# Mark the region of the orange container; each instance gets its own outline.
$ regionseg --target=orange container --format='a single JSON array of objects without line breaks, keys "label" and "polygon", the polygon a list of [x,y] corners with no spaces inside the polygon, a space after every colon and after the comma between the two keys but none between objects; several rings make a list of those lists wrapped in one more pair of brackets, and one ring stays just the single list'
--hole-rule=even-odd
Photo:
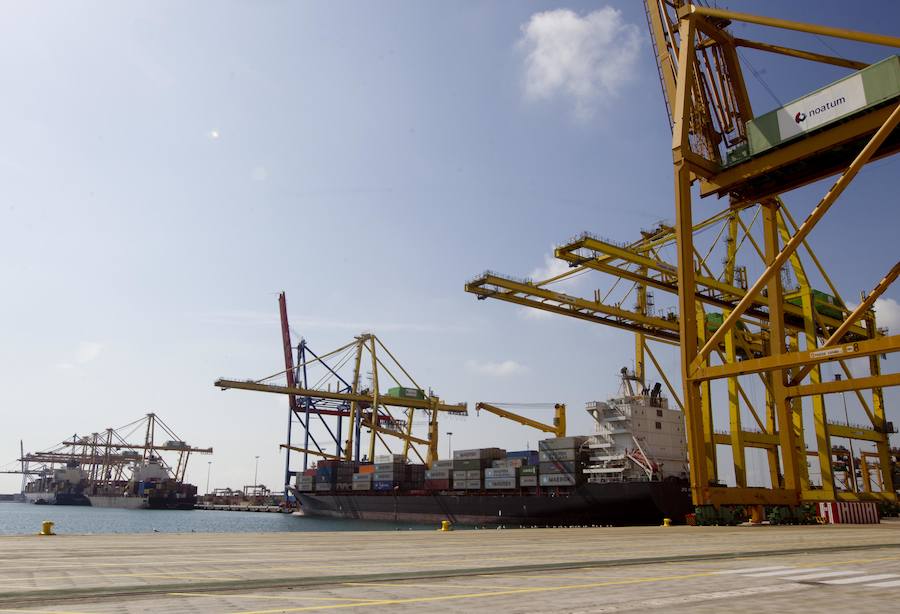
[{"label": "orange container", "polygon": [[375,465],[360,465],[358,469],[358,474],[371,474],[375,472]]}]

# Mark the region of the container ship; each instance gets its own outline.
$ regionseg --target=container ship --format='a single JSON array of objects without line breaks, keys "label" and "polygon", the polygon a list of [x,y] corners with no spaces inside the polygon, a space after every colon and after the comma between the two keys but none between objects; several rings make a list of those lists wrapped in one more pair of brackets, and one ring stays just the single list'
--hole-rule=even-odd
[{"label": "container ship", "polygon": [[[152,413],[123,427],[80,437],[76,436],[51,450],[26,454],[22,452],[20,473],[27,477],[21,492],[25,500],[36,504],[75,505],[132,509],[193,509],[197,500],[197,487],[184,481],[187,461],[191,453],[212,453],[212,448],[198,448],[190,446],[175,435],[156,415]],[[127,437],[134,432],[145,433],[142,443],[127,443]],[[171,438],[163,442],[156,440],[157,427]]]},{"label": "container ship", "polygon": [[539,442],[538,450],[509,451],[493,448],[454,451],[452,460],[435,461],[431,467],[407,463],[404,455],[377,456],[371,464],[326,459],[296,477],[292,490],[304,515],[411,523],[438,523],[444,520],[463,525],[547,526],[562,525],[632,525],[661,523],[667,517],[678,523],[693,511],[689,490],[686,441],[682,412],[670,409],[657,384],[652,390],[624,388],[622,396],[601,402],[588,402],[586,409],[596,422],[594,435],[550,438]]}]

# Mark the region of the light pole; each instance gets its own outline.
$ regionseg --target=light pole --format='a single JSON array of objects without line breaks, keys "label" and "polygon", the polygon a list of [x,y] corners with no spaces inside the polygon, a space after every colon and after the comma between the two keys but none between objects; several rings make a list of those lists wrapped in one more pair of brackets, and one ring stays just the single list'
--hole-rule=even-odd
[{"label": "light pole", "polygon": [[253,487],[255,492],[257,485],[258,481],[257,476],[258,478],[258,467],[259,455],[255,455],[255,466],[254,479],[254,483]]},{"label": "light pole", "polygon": [[453,433],[451,432],[447,432],[448,440],[448,459],[452,459],[452,437]]},{"label": "light pole", "polygon": [[209,494],[210,476],[212,461],[208,461],[208,469],[206,487],[206,493]]},{"label": "light pole", "polygon": [[[858,489],[854,456],[853,442],[852,438],[848,438],[850,453],[850,470],[852,478],[852,491],[857,493]],[[845,419],[848,426],[850,426],[845,394],[842,390],[841,395],[843,403],[845,415]],[[834,376],[836,381],[841,381],[842,375],[838,373]]]}]

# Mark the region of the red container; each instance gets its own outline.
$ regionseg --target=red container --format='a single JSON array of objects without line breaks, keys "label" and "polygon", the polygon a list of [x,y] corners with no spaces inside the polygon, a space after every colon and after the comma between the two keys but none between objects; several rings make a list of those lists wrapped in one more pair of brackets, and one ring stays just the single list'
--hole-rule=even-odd
[{"label": "red container", "polygon": [[449,490],[451,483],[449,479],[445,479],[441,480],[424,480],[424,488],[427,490]]}]

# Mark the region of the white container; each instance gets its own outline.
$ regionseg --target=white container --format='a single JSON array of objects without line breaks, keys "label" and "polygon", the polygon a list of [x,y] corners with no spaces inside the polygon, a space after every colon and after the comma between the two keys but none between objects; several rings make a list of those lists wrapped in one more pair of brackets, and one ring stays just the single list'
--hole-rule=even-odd
[{"label": "white container", "polygon": [[484,475],[485,479],[491,479],[495,478],[500,479],[515,479],[516,475],[516,468],[488,468],[484,470]]},{"label": "white container", "polygon": [[540,486],[574,486],[576,483],[576,479],[575,475],[569,474],[540,474]]},{"label": "white container", "polygon": [[537,476],[520,476],[519,483],[521,487],[536,487],[538,484],[538,480]]},{"label": "white container", "polygon": [[470,470],[465,472],[466,474],[466,479],[471,481],[472,480],[476,480],[481,481],[482,475],[480,470]]},{"label": "white container", "polygon": [[454,482],[465,482],[467,479],[467,471],[453,471],[452,474]]},{"label": "white container", "polygon": [[515,478],[494,478],[485,480],[485,489],[512,489],[516,488],[516,482]]}]

